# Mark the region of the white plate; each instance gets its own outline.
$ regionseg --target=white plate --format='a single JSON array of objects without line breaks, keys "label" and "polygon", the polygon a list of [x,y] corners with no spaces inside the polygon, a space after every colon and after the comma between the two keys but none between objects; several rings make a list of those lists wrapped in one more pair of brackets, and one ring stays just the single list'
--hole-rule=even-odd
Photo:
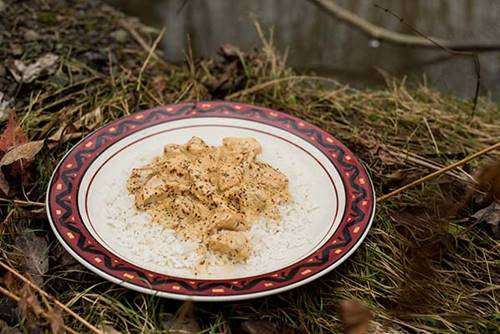
[{"label": "white plate", "polygon": [[[201,102],[167,106],[131,115],[109,124],[82,140],[65,156],[56,169],[51,180],[47,197],[48,215],[55,233],[66,249],[83,264],[96,273],[112,281],[139,291],[177,299],[207,300],[233,300],[259,297],[290,289],[315,279],[336,267],[358,247],[368,231],[374,212],[374,194],[368,174],[351,152],[329,134],[308,123],[285,114],[259,107],[225,102]],[[289,179],[293,203],[285,207],[282,222],[273,226],[260,223],[251,229],[253,254],[246,263],[228,265],[213,263],[205,270],[195,270],[197,245],[177,239],[174,232],[151,223],[147,214],[135,212],[132,200],[126,189],[126,181],[131,169],[145,164],[160,154],[167,143],[183,144],[193,136],[198,136],[211,145],[221,145],[223,137],[255,137],[263,147],[261,159],[280,169]]]}]

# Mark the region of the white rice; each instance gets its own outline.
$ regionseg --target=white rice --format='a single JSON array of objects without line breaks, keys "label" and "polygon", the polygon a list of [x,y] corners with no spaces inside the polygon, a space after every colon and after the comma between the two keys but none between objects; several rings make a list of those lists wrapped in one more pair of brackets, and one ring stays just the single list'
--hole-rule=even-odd
[{"label": "white rice", "polygon": [[306,182],[300,173],[300,168],[292,168],[284,172],[289,178],[289,189],[292,196],[293,202],[280,208],[282,219],[280,223],[266,221],[262,219],[253,225],[249,231],[251,243],[251,254],[245,263],[236,264],[228,263],[227,259],[216,254],[206,254],[206,265],[201,270],[199,264],[203,256],[197,253],[198,245],[196,241],[186,241],[177,237],[174,231],[152,222],[148,214],[137,212],[133,206],[133,199],[126,188],[126,183],[130,170],[124,170],[116,176],[114,184],[110,187],[106,205],[107,227],[113,240],[107,240],[113,251],[130,262],[142,267],[165,274],[188,277],[194,274],[201,278],[216,278],[237,277],[241,275],[246,275],[250,272],[254,275],[272,271],[297,260],[304,255],[304,251],[292,252],[298,249],[309,250],[313,238],[307,233],[311,212],[317,209],[307,195],[308,187],[304,186]]}]

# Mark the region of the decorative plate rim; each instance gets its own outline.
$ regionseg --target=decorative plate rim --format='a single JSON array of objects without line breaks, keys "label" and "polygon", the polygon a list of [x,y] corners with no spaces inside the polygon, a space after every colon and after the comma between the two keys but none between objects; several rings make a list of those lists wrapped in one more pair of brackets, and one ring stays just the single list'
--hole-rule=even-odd
[{"label": "decorative plate rim", "polygon": [[[137,291],[174,299],[205,301],[239,300],[260,297],[285,291],[307,283],[329,272],[341,264],[361,245],[373,222],[375,210],[375,193],[370,175],[350,150],[333,136],[316,126],[291,115],[266,108],[252,105],[223,101],[202,101],[167,105],[134,113],[115,120],[94,131],[81,140],[68,151],[56,166],[49,183],[46,198],[46,205],[49,222],[57,238],[68,252],[87,268],[105,279]],[[288,266],[269,273],[238,279],[197,279],[176,277],[158,273],[139,267],[124,260],[112,253],[96,241],[82,222],[79,211],[77,196],[81,181],[91,163],[104,151],[114,143],[134,133],[158,124],[188,118],[207,118],[211,117],[240,119],[262,123],[289,132],[308,142],[323,153],[337,170],[342,179],[346,195],[346,206],[342,220],[335,233],[312,254]]]}]

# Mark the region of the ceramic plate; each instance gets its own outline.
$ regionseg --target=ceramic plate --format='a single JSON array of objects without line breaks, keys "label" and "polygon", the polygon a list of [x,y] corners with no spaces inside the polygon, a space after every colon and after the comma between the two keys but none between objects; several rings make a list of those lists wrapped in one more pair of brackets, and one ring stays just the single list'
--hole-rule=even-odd
[{"label": "ceramic plate", "polygon": [[[368,174],[355,156],[341,143],[328,133],[311,124],[286,114],[261,107],[227,102],[199,102],[172,105],[144,111],[124,117],[105,126],[86,137],[68,152],[54,171],[47,193],[47,212],[52,227],[58,239],[75,258],[92,271],[106,279],[138,291],[170,298],[203,301],[241,300],[273,294],[300,286],[329,272],[349,257],[360,245],[367,233],[373,219],[375,202],[373,188]],[[157,226],[137,232],[132,230],[148,223],[142,215],[124,217],[122,212],[133,212],[132,201],[126,190],[126,179],[131,169],[145,164],[153,157],[161,154],[165,143],[183,144],[194,135],[212,145],[221,145],[223,137],[255,137],[263,147],[261,159],[280,169],[290,180],[290,191],[298,209],[287,216],[268,239],[264,233],[260,254],[246,264],[218,266],[196,274],[194,268],[184,268],[179,253],[179,241]],[[284,232],[291,225],[286,225],[288,220],[295,221],[294,227]]]}]

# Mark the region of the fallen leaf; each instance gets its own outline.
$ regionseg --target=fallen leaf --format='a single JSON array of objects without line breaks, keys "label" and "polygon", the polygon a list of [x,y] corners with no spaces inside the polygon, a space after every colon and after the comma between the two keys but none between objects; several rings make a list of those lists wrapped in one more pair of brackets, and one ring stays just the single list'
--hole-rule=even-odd
[{"label": "fallen leaf", "polygon": [[81,137],[83,134],[82,132],[78,132],[76,127],[72,124],[68,124],[70,125],[64,125],[62,126],[48,138],[49,142],[49,148],[50,146],[50,142],[63,143],[68,141],[74,139]]},{"label": "fallen leaf", "polygon": [[456,216],[466,207],[471,203],[480,205],[477,209],[481,209],[487,207],[494,201],[500,201],[500,160],[493,161],[482,166],[476,174],[475,178],[477,185],[471,188],[463,195],[461,200],[451,211],[451,216]]},{"label": "fallen leaf", "polygon": [[241,323],[241,329],[243,333],[248,334],[276,334],[281,333],[278,325],[269,321],[263,320],[248,320]]},{"label": "fallen leaf", "polygon": [[163,328],[168,330],[168,334],[194,334],[199,332],[200,330],[199,326],[194,316],[194,307],[192,302],[188,301],[183,303],[183,304],[179,309],[177,316],[173,319],[165,321],[163,325]]},{"label": "fallen leaf", "polygon": [[479,172],[476,178],[479,184],[479,189],[486,193],[485,197],[483,200],[483,204],[487,205],[495,200],[500,201],[500,160],[498,161],[492,162],[484,166]]},{"label": "fallen leaf", "polygon": [[40,151],[44,144],[44,141],[35,141],[22,144],[15,146],[6,152],[0,160],[0,190],[6,195],[8,195],[10,191],[10,184],[2,169],[3,166],[7,166],[12,165],[16,162],[20,163],[11,169],[12,174],[23,175],[26,168],[33,160],[37,153]]},{"label": "fallen leaf", "polygon": [[103,116],[102,111],[100,107],[97,107],[92,111],[85,114],[76,122],[74,123],[75,129],[79,130],[83,127],[84,127],[90,130],[93,130],[103,122]]},{"label": "fallen leaf", "polygon": [[39,153],[42,148],[44,144],[43,140],[39,141],[35,141],[21,144],[12,148],[11,150],[7,151],[0,161],[0,167],[9,165],[17,161],[22,160],[26,160],[29,162],[33,160],[35,156]]},{"label": "fallen leaf", "polygon": [[38,298],[35,293],[31,290],[30,285],[24,284],[18,292],[20,296],[19,307],[22,313],[27,316],[29,311],[33,312],[36,317],[39,317],[44,311],[44,310],[40,303]]},{"label": "fallen leaf", "polygon": [[0,150],[5,152],[10,148],[17,145],[22,144],[26,142],[26,137],[22,129],[19,125],[16,119],[14,112],[10,112],[9,119],[7,125],[0,137]]},{"label": "fallen leaf", "polygon": [[26,65],[23,61],[19,60],[15,60],[10,68],[11,73],[16,81],[26,83],[30,83],[42,75],[47,74],[51,74],[55,72],[57,63],[59,56],[51,53],[47,53],[36,60],[36,61],[29,65]]},{"label": "fallen leaf", "polygon": [[489,228],[496,239],[500,239],[500,202],[494,201],[488,206],[476,212],[472,217],[478,223]]},{"label": "fallen leaf", "polygon": [[40,286],[43,282],[43,276],[48,270],[49,265],[48,252],[48,242],[44,237],[38,236],[32,231],[26,229],[21,235],[16,238],[14,243],[17,249],[21,251],[22,255],[20,260],[22,267],[25,272],[29,273],[35,283]]},{"label": "fallen leaf", "polygon": [[63,319],[61,310],[53,308],[51,310],[47,312],[48,318],[50,322],[51,333],[56,334],[60,334],[65,333],[64,326],[64,321]]},{"label": "fallen leaf", "polygon": [[344,300],[340,302],[340,316],[344,330],[344,334],[362,334],[367,333],[370,322],[372,318],[372,314],[370,310],[363,304],[359,302],[352,300]]}]

